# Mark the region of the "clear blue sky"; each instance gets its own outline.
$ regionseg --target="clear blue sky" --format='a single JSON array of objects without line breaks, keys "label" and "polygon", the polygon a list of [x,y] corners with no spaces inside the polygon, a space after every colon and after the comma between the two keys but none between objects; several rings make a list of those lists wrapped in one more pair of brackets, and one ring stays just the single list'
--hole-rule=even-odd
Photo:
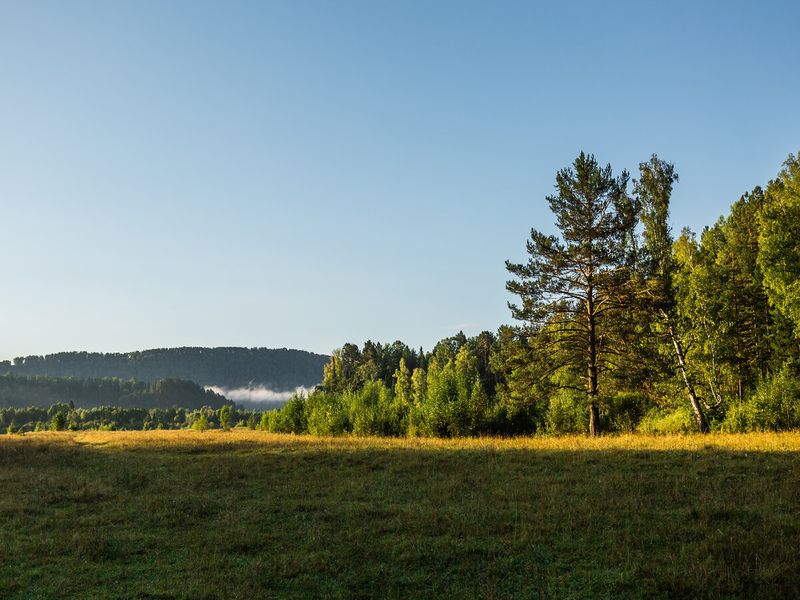
[{"label": "clear blue sky", "polygon": [[551,231],[553,224],[544,197],[552,191],[555,173],[584,149],[617,169],[633,169],[653,152],[675,163],[681,179],[674,198],[673,225],[698,230],[717,219],[740,194],[775,176],[787,154],[800,150],[800,2],[376,2],[372,1],[188,2],[0,2],[0,189],[3,267],[0,321],[0,358],[77,349],[112,351],[183,345],[285,346],[327,352],[347,341],[400,339],[425,348],[463,328],[468,335],[507,323],[504,259],[522,260],[530,226]]}]

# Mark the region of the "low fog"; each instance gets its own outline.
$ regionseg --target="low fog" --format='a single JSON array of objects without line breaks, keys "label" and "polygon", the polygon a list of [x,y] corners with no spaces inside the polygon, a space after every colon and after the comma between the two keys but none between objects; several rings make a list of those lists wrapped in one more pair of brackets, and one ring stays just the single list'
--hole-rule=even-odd
[{"label": "low fog", "polygon": [[264,386],[250,387],[228,388],[216,386],[205,386],[206,389],[222,395],[234,402],[241,407],[262,410],[282,406],[294,393],[307,395],[314,389],[300,386],[290,391],[276,391]]}]

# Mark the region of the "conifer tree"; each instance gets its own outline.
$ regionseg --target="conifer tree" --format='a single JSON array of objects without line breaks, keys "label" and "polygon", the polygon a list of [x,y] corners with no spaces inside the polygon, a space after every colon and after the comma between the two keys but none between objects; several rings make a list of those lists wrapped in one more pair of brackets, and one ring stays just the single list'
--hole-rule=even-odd
[{"label": "conifer tree", "polygon": [[556,194],[547,198],[561,235],[546,235],[534,229],[527,244],[528,262],[523,264],[506,263],[507,270],[517,278],[507,282],[507,289],[520,298],[521,304],[509,304],[513,317],[524,322],[531,335],[537,338],[540,351],[547,354],[548,370],[543,376],[570,366],[583,376],[589,411],[589,433],[595,436],[599,430],[599,402],[600,376],[613,364],[612,355],[617,354],[622,341],[616,335],[613,321],[630,302],[629,264],[637,210],[627,193],[628,174],[624,170],[618,178],[613,176],[611,166],[601,167],[593,156],[582,152],[570,167],[560,170],[556,177]]}]

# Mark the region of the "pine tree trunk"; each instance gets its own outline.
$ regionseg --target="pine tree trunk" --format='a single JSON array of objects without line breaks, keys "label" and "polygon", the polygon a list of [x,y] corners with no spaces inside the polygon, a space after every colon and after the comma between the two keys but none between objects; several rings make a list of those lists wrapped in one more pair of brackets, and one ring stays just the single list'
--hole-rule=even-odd
[{"label": "pine tree trunk", "polygon": [[588,346],[588,369],[587,390],[589,409],[589,436],[597,436],[599,432],[599,411],[597,402],[598,390],[598,355],[595,314],[594,292],[591,277],[591,262],[590,264],[590,274],[587,292],[587,304]]}]

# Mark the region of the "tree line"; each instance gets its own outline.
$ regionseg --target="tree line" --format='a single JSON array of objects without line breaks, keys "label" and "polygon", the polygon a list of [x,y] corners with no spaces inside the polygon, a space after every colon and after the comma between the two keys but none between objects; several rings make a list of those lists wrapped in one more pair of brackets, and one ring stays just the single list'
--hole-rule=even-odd
[{"label": "tree line", "polygon": [[225,397],[190,381],[175,379],[165,379],[154,382],[147,382],[114,378],[80,378],[70,377],[62,378],[46,376],[23,377],[3,374],[0,378],[0,407],[47,407],[53,404],[63,403],[85,408],[109,406],[144,409],[182,407],[186,409],[198,409],[204,407],[219,408],[228,403]]},{"label": "tree line", "polygon": [[10,434],[22,434],[30,432],[98,430],[102,431],[131,430],[193,429],[202,431],[210,429],[229,429],[235,426],[257,428],[261,422],[261,413],[250,411],[241,411],[231,404],[225,404],[217,408],[206,406],[194,409],[174,407],[170,408],[134,408],[115,406],[103,406],[88,408],[77,408],[73,403],[57,403],[48,407],[0,408],[0,432]]},{"label": "tree line", "polygon": [[775,179],[744,194],[732,205],[729,213],[697,235],[685,227],[676,238],[670,225],[670,199],[679,177],[673,165],[654,156],[640,164],[635,180],[581,152],[572,165],[556,173],[555,193],[547,198],[559,232],[553,236],[532,229],[525,262],[507,261],[508,289],[517,299],[508,306],[517,324],[468,338],[462,334],[440,341],[431,352],[414,351],[401,342],[383,345],[367,341],[362,348],[350,343],[333,352],[320,387],[307,397],[298,397],[263,418],[266,429],[299,433],[457,436],[461,435],[625,431],[782,430],[800,428],[800,156],[790,156]]}]

